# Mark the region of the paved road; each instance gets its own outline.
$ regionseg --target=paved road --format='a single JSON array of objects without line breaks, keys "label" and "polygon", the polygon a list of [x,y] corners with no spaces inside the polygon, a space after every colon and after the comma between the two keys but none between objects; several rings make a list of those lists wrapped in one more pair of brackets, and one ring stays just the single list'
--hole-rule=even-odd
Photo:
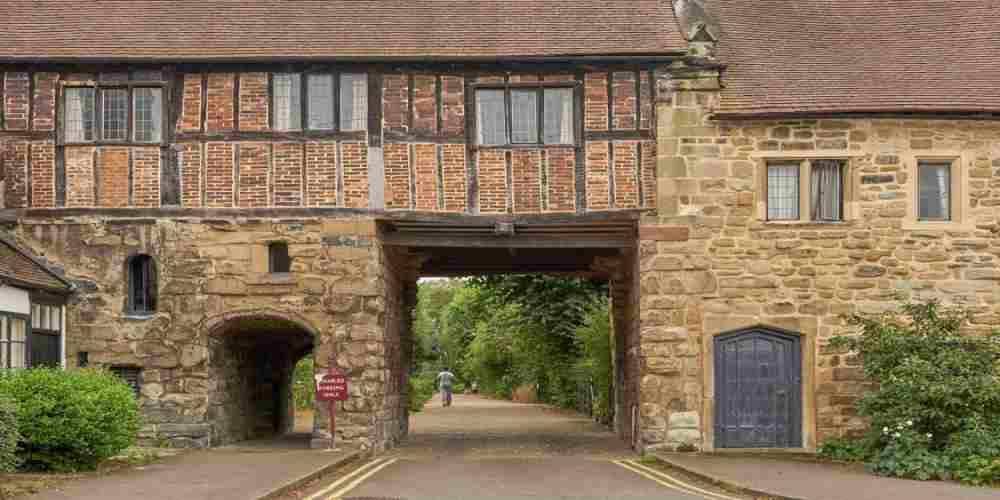
[{"label": "paved road", "polygon": [[717,497],[689,494],[667,487],[668,481],[636,463],[624,463],[620,461],[637,459],[636,455],[612,433],[584,417],[538,405],[525,405],[470,396],[456,396],[453,407],[441,409],[435,400],[431,402],[426,410],[412,418],[410,436],[400,448],[348,475],[340,477],[337,484],[319,490],[316,499],[484,499],[537,498],[686,500]]}]

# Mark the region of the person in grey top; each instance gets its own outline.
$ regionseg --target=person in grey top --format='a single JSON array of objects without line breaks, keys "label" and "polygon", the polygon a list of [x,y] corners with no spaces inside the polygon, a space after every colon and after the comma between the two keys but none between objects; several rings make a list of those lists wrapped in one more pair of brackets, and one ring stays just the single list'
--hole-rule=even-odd
[{"label": "person in grey top", "polygon": [[442,406],[450,406],[452,402],[452,387],[455,375],[446,368],[437,375],[437,380],[442,396]]}]

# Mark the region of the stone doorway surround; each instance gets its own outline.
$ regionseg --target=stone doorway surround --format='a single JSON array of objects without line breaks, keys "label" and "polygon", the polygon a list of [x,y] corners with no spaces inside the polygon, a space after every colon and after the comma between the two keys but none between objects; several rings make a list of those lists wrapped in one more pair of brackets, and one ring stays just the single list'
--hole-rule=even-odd
[{"label": "stone doorway surround", "polygon": [[703,336],[702,341],[703,404],[701,421],[702,441],[702,451],[711,452],[719,452],[728,451],[732,452],[751,451],[751,449],[716,448],[715,423],[716,412],[715,375],[715,352],[716,338],[736,332],[758,329],[771,330],[799,336],[801,353],[801,426],[802,448],[768,448],[767,451],[797,451],[814,452],[816,448],[815,354],[816,330],[808,328],[809,321],[804,321],[799,325],[792,325],[786,320],[779,326],[754,322],[746,324],[733,324],[724,329],[716,329]]},{"label": "stone doorway surround", "polygon": [[622,211],[613,213],[576,214],[551,214],[536,216],[435,216],[405,217],[380,221],[378,234],[391,268],[400,273],[400,283],[413,283],[421,277],[456,277],[482,275],[538,273],[606,280],[610,283],[611,320],[614,337],[615,395],[615,429],[621,439],[635,447],[640,445],[638,433],[639,382],[641,371],[638,324],[639,312],[637,246],[638,238],[637,223],[639,212]]},{"label": "stone doorway surround", "polygon": [[[292,432],[294,425],[294,406],[292,388],[294,368],[298,361],[313,351],[320,340],[319,330],[305,319],[293,313],[269,308],[232,311],[206,319],[202,326],[208,343],[208,376],[214,382],[208,396],[208,422],[212,427],[212,445],[216,446],[244,440],[283,436]],[[329,440],[329,433],[318,427],[314,420],[312,435],[313,440]]]}]

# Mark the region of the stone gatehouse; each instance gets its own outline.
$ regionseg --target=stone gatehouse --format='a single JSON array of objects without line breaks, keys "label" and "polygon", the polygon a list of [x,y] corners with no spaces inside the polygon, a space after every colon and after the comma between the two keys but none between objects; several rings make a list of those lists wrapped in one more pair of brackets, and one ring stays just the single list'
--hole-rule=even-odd
[{"label": "stone gatehouse", "polygon": [[[864,0],[838,3],[809,0],[786,12],[782,1],[697,0],[609,2],[468,3],[340,2],[184,2],[138,2],[126,9],[69,12],[60,2],[14,3],[19,29],[0,35],[0,166],[3,173],[2,221],[8,234],[75,285],[64,311],[62,360],[66,366],[97,365],[115,368],[136,383],[145,420],[142,438],[185,446],[210,446],[287,431],[291,424],[290,383],[293,364],[312,352],[321,371],[332,361],[350,375],[352,396],[339,407],[338,437],[381,450],[406,435],[410,324],[418,277],[556,271],[610,281],[615,342],[615,431],[638,448],[672,447],[813,449],[825,439],[863,428],[853,404],[866,385],[855,359],[826,345],[843,328],[842,313],[890,309],[897,298],[935,298],[975,308],[970,334],[997,326],[1000,139],[996,85],[997,30],[987,0],[891,16]],[[930,42],[942,13],[975,30],[976,56]],[[331,439],[324,408],[317,408],[312,442],[321,447]],[[923,70],[931,49],[950,65]],[[110,31],[99,41],[82,33],[98,24]],[[67,28],[51,32],[53,18]]]}]

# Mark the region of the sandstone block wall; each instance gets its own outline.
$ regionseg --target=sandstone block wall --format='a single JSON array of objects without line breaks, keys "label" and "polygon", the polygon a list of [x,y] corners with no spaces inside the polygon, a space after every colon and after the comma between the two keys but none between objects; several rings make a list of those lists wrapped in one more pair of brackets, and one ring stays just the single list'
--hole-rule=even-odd
[{"label": "sandstone block wall", "polygon": [[[855,400],[867,387],[857,360],[828,346],[829,337],[846,332],[842,314],[891,310],[897,299],[935,299],[972,308],[976,313],[967,327],[971,335],[997,327],[1000,309],[996,251],[1000,242],[1000,121],[867,118],[746,121],[710,119],[718,100],[718,75],[694,74],[660,82],[670,90],[659,103],[657,215],[645,218],[640,229],[641,330],[643,374],[641,385],[643,443],[650,447],[686,444],[670,438],[671,422],[678,422],[673,435],[704,449],[713,447],[714,388],[712,381],[712,339],[716,334],[761,324],[787,329],[803,335],[804,445],[809,450],[829,438],[861,431],[866,423],[856,413]],[[835,223],[766,222],[763,183],[767,160],[838,158],[846,161],[845,221]],[[924,158],[954,159],[953,171],[958,177],[954,223],[916,222],[914,215],[917,160]]]},{"label": "sandstone block wall", "polygon": [[[224,443],[254,435],[262,427],[260,415],[250,404],[250,394],[287,385],[294,362],[305,352],[295,350],[311,341],[319,371],[326,368],[331,355],[351,379],[350,398],[338,412],[338,438],[377,448],[392,444],[405,429],[405,359],[401,343],[408,329],[403,291],[407,285],[389,269],[370,218],[251,220],[50,218],[24,221],[7,229],[28,247],[63,271],[79,287],[67,309],[67,362],[73,368],[85,352],[91,365],[140,367],[144,424],[142,436],[147,441],[166,440],[179,447]],[[154,314],[139,316],[125,312],[126,258],[141,253],[152,255],[157,267],[158,308]],[[274,241],[288,242],[293,271],[287,275],[268,274],[267,245]],[[322,445],[329,437],[325,407],[319,407],[313,437]],[[267,415],[288,413],[287,391],[273,399]],[[276,368],[265,381],[254,367],[269,362]],[[269,345],[267,360],[252,358]]]}]

